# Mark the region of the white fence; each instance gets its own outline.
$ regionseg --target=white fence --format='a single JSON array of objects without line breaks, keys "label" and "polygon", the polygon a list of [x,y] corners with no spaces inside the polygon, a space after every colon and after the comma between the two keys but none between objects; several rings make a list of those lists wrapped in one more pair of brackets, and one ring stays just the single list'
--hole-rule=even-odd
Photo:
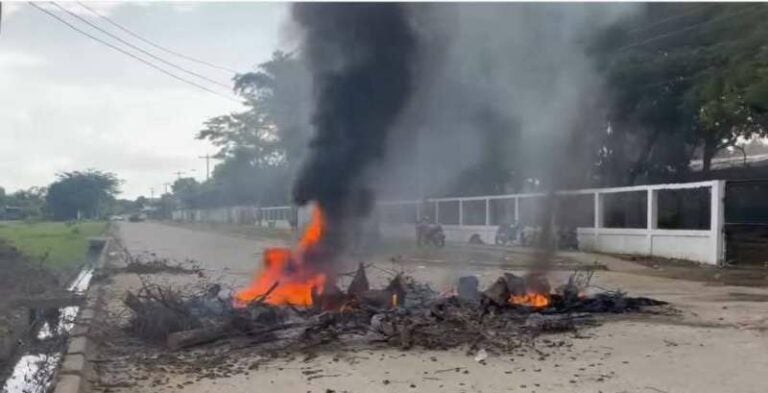
[{"label": "white fence", "polygon": [[[493,243],[498,225],[504,223],[518,223],[524,226],[536,227],[544,209],[551,209],[554,226],[572,228],[576,232],[579,250],[644,255],[691,260],[711,264],[721,263],[724,258],[724,238],[723,233],[724,211],[723,201],[725,181],[715,181],[562,191],[554,193],[552,199],[541,193],[449,198],[434,198],[423,200],[379,202],[377,211],[381,232],[386,237],[415,238],[414,223],[423,218],[441,224],[449,241],[466,242],[476,233],[485,243]],[[174,212],[174,220],[226,222],[288,228],[292,211],[290,206],[264,208],[238,207],[203,210],[189,210]],[[298,215],[300,224],[305,213],[300,210]]]},{"label": "white fence", "polygon": [[291,206],[268,207],[246,206],[233,206],[205,209],[183,209],[172,212],[172,219],[176,221],[197,222],[245,225],[255,225],[286,229],[290,228],[290,217],[294,210]]}]

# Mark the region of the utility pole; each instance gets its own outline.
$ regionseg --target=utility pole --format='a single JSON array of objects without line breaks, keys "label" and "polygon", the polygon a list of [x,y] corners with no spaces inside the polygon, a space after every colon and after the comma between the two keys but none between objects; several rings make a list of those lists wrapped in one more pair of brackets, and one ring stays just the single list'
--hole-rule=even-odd
[{"label": "utility pole", "polygon": [[210,161],[211,157],[210,154],[206,154],[205,156],[198,156],[199,159],[205,159],[206,163],[206,180],[209,180],[210,176]]},{"label": "utility pole", "polygon": [[184,174],[184,172],[182,171],[178,171],[173,173],[177,175],[177,179],[180,179],[182,174]]},{"label": "utility pole", "polygon": [[154,192],[155,190],[152,186],[150,189],[150,202],[153,198],[154,200]]}]

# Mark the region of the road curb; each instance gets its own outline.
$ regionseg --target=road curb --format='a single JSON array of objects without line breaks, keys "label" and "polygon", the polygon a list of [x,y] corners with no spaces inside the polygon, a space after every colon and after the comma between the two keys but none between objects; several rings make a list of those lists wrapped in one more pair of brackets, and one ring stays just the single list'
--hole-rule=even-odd
[{"label": "road curb", "polygon": [[[90,335],[90,328],[96,317],[104,307],[104,296],[103,283],[99,281],[91,283],[85,295],[86,299],[85,303],[80,309],[74,322],[75,326],[70,332],[69,341],[60,366],[57,372],[54,393],[90,393],[90,379],[93,373],[93,366],[92,361],[95,354],[96,343]],[[104,238],[104,243],[93,269],[97,271],[106,265],[110,247],[113,243],[112,238]]]}]

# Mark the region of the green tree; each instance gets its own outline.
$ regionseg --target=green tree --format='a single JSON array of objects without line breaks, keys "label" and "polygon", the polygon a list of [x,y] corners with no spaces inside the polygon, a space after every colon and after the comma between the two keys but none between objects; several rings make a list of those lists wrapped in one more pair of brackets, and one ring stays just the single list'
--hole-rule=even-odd
[{"label": "green tree", "polygon": [[608,29],[596,37],[591,53],[596,57],[598,67],[606,77],[611,103],[609,118],[612,132],[606,134],[601,147],[600,169],[604,179],[614,183],[676,179],[686,174],[690,158],[699,151],[704,161],[704,173],[709,171],[712,157],[719,151],[735,144],[741,138],[766,135],[765,115],[768,104],[768,48],[764,45],[768,38],[768,28],[764,22],[768,9],[765,4],[739,4],[661,3],[646,5],[643,12]]},{"label": "green tree", "polygon": [[144,196],[138,196],[134,202],[135,209],[140,211],[143,207],[148,206],[149,202],[149,199]]},{"label": "green tree", "polygon": [[171,186],[173,194],[184,207],[198,207],[201,190],[201,185],[195,179],[190,177],[191,178],[178,178]]},{"label": "green tree", "polygon": [[95,170],[87,170],[61,173],[57,175],[58,180],[49,185],[45,199],[48,212],[55,220],[63,220],[83,218],[98,218],[107,213],[105,209],[111,202],[118,191],[119,180],[114,174]]},{"label": "green tree", "polygon": [[0,201],[0,206],[12,207],[20,209],[20,213],[23,218],[33,219],[42,217],[45,203],[46,188],[42,187],[32,187],[25,190],[20,190],[5,196],[4,201]]},{"label": "green tree", "polygon": [[258,71],[238,75],[235,79],[235,90],[246,99],[246,105],[251,113],[258,114],[272,134],[268,134],[274,141],[274,147],[281,159],[290,167],[294,167],[302,160],[307,142],[311,136],[311,128],[309,124],[311,105],[311,83],[310,76],[301,61],[289,53],[275,51],[270,60],[259,65]]},{"label": "green tree", "polygon": [[[768,97],[760,96],[760,92],[768,86],[768,67],[754,64],[751,70],[747,69],[744,74],[738,74],[739,70],[727,69],[714,73],[695,86],[690,93],[691,105],[698,109],[697,122],[702,148],[702,170],[705,174],[710,171],[712,158],[721,150],[733,146],[741,140],[768,135],[768,120],[767,116]],[[745,68],[743,64],[737,68]]]},{"label": "green tree", "polygon": [[130,200],[126,199],[115,199],[109,206],[108,210],[110,215],[125,215],[130,214],[136,211],[136,206],[135,201]]},{"label": "green tree", "polygon": [[187,200],[205,206],[238,203],[287,203],[289,186],[301,160],[311,129],[308,123],[310,106],[310,83],[308,74],[299,60],[290,54],[275,52],[271,60],[259,65],[256,71],[239,75],[235,79],[235,91],[245,99],[246,111],[214,117],[205,122],[204,127],[197,135],[198,139],[207,140],[219,148],[216,156],[223,161],[214,169],[212,178],[198,189],[197,201]]}]

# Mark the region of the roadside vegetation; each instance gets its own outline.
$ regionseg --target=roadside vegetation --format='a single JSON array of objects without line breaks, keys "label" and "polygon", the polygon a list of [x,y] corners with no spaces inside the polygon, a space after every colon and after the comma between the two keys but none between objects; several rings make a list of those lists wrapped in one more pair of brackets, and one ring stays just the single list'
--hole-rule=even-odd
[{"label": "roadside vegetation", "polygon": [[15,247],[25,256],[31,260],[38,261],[51,268],[58,269],[65,269],[77,266],[83,262],[88,248],[88,237],[103,235],[107,228],[107,223],[102,221],[85,221],[76,223],[60,222],[8,222],[0,223],[0,238],[5,240]]}]

